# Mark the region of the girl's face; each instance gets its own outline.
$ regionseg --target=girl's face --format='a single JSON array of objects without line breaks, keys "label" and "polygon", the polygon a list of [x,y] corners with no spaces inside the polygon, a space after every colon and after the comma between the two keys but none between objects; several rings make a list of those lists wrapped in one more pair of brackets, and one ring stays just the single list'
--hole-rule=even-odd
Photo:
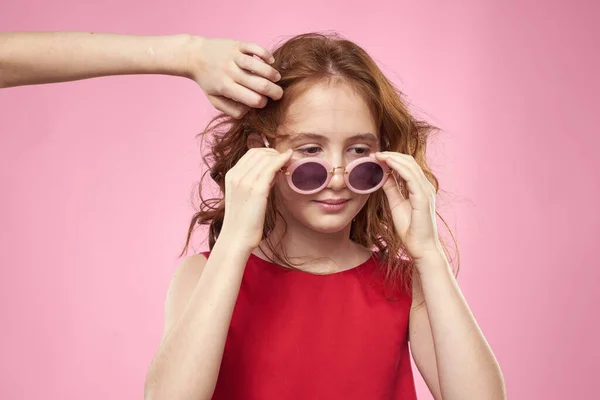
[{"label": "girl's face", "polygon": [[[292,161],[308,157],[316,157],[324,159],[337,168],[329,184],[318,193],[307,195],[298,193],[289,186],[283,174],[278,174],[276,185],[280,201],[278,207],[288,224],[295,225],[300,224],[312,230],[324,233],[338,232],[347,227],[365,204],[370,194],[353,193],[345,184],[343,167],[352,161],[362,157],[366,157],[379,150],[379,135],[366,102],[352,87],[345,83],[324,84],[316,85],[308,90],[291,104],[287,112],[284,124],[285,130],[289,135],[278,142],[276,148],[282,152],[290,148],[294,150]],[[328,203],[337,203],[341,201],[344,203],[333,205]]]}]

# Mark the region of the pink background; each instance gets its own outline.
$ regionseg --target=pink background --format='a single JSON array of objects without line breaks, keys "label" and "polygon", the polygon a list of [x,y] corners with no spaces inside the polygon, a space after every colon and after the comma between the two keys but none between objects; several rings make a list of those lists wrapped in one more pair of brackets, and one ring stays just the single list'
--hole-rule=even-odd
[{"label": "pink background", "polygon": [[[1,30],[83,30],[143,34],[191,33],[256,41],[269,47],[284,36],[315,30],[337,30],[362,45],[382,64],[384,71],[406,92],[417,110],[443,129],[432,150],[432,163],[446,191],[438,206],[457,233],[462,255],[461,286],[504,371],[510,399],[589,399],[597,390],[599,325],[597,317],[599,270],[596,233],[600,220],[596,205],[600,199],[597,114],[600,64],[597,49],[599,5],[593,2],[522,1],[398,2],[301,1],[287,4],[279,1],[245,2],[140,1],[0,0]],[[213,113],[199,88],[191,81],[166,76],[108,77],[73,83],[0,90],[0,246],[0,399],[141,399],[145,374],[161,335],[164,297],[191,214],[190,192],[199,175],[200,155],[195,137]],[[416,372],[420,398],[431,399]]]}]

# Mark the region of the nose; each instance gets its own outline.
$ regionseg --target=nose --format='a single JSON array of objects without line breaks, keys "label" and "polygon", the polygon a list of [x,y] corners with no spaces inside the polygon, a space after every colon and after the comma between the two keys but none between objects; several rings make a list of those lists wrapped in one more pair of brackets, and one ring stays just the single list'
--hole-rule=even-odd
[{"label": "nose", "polygon": [[333,175],[327,187],[333,190],[340,190],[346,187],[344,176],[345,172],[345,166],[335,166],[337,167],[333,167]]}]

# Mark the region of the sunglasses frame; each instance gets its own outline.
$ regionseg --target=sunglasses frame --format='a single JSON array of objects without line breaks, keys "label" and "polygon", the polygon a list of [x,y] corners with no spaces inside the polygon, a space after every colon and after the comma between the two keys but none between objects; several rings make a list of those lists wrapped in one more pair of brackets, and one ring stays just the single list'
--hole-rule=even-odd
[{"label": "sunglasses frame", "polygon": [[[327,161],[319,158],[313,157],[304,158],[293,162],[287,166],[283,167],[279,172],[283,173],[289,186],[295,191],[300,194],[314,194],[324,189],[330,182],[334,174],[336,169],[344,168],[344,180],[347,187],[352,191],[359,194],[368,194],[374,192],[383,186],[393,171],[388,167],[386,163],[378,161],[374,157],[370,156],[357,159],[349,163],[345,166],[340,166],[334,167]],[[323,166],[328,173],[326,181],[319,188],[308,191],[303,191],[295,186],[292,179],[292,175],[295,170],[302,165],[311,162],[317,163]],[[371,189],[363,190],[358,190],[351,185],[349,179],[350,172],[359,165],[367,162],[376,164],[382,168],[384,175],[380,183]],[[261,135],[263,142],[267,148],[270,148],[269,142],[264,135]]]},{"label": "sunglasses frame", "polygon": [[[314,157],[303,158],[295,161],[280,170],[284,174],[289,185],[292,189],[298,193],[307,195],[316,193],[327,187],[334,175],[336,169],[342,168],[344,173],[344,180],[347,187],[352,191],[359,194],[368,194],[376,191],[384,185],[392,171],[385,163],[380,162],[371,156],[356,159],[352,161],[345,166],[341,166],[333,167],[331,163],[323,159]],[[292,177],[295,170],[306,163],[316,163],[322,165],[327,172],[327,178],[323,184],[316,189],[305,191],[300,189],[294,185]],[[382,169],[384,174],[382,179],[375,187],[365,190],[360,190],[352,186],[350,182],[350,174],[354,168],[365,163],[372,163],[376,164]]]}]

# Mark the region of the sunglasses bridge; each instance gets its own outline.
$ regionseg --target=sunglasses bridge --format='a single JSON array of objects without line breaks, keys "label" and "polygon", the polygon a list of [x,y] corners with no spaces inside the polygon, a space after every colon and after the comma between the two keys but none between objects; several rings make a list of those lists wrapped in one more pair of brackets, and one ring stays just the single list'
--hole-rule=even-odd
[{"label": "sunglasses bridge", "polygon": [[346,166],[336,166],[338,167],[333,167],[329,172],[329,174],[333,175],[334,173],[335,175],[335,170],[340,168],[344,169],[344,174],[348,174],[349,173],[346,168]]}]

